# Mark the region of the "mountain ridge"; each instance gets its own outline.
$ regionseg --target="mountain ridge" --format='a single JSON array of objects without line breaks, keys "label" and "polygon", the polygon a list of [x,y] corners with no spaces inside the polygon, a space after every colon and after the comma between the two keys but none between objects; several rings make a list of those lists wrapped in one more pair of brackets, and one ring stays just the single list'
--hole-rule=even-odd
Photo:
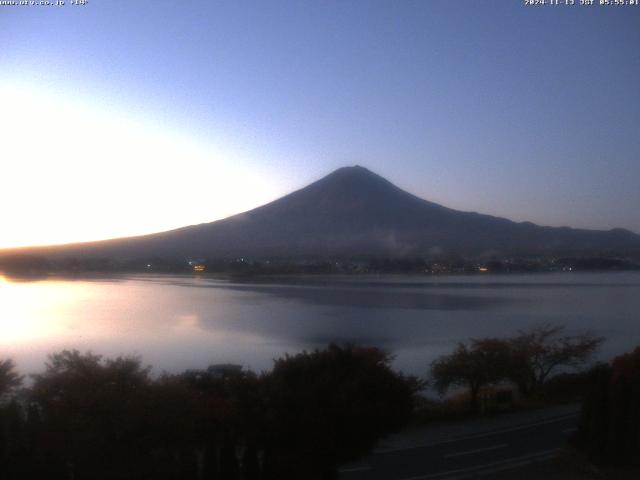
[{"label": "mountain ridge", "polygon": [[75,244],[0,250],[0,254],[27,253],[49,256],[99,256],[126,259],[154,256],[172,258],[200,257],[205,258],[294,258],[303,257],[328,258],[348,256],[391,257],[456,255],[466,257],[528,255],[640,255],[640,236],[626,229],[596,230],[541,226],[528,222],[520,222],[485,214],[455,210],[423,199],[401,189],[386,179],[360,165],[338,168],[325,177],[262,206],[220,220],[147,235]]}]

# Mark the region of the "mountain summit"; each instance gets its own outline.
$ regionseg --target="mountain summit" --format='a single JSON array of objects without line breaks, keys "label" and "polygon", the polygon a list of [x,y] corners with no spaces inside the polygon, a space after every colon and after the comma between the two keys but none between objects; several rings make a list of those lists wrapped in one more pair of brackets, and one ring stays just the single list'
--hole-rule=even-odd
[{"label": "mountain summit", "polygon": [[417,197],[399,188],[380,176],[361,166],[341,168],[308,186],[258,208],[217,221],[146,236],[50,248],[37,253],[65,255],[99,256],[125,259],[157,256],[168,258],[204,257],[225,259],[239,257],[260,258],[331,258],[350,256],[404,257],[409,256],[434,257],[449,255],[468,257],[502,255],[640,255],[640,236],[622,229],[604,231],[543,227],[528,222],[520,223],[492,216],[453,210]]}]

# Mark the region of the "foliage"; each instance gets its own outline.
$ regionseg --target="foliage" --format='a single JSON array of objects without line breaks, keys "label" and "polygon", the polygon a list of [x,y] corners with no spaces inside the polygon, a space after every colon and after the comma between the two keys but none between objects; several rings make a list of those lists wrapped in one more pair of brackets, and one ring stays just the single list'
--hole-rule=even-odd
[{"label": "foliage", "polygon": [[434,380],[434,386],[442,394],[452,386],[459,386],[468,387],[470,392],[470,407],[473,412],[478,411],[478,394],[483,386],[499,381],[506,376],[506,368],[509,364],[510,351],[506,343],[498,339],[484,339],[480,340],[472,340],[469,345],[460,342],[452,354],[442,356],[433,362],[431,368],[431,373]]},{"label": "foliage", "polygon": [[398,429],[408,420],[412,411],[414,395],[421,386],[416,379],[395,373],[390,368],[391,357],[379,349],[331,345],[328,349],[302,353],[277,360],[272,372],[265,376],[270,437],[269,442],[274,461],[282,467],[277,471],[277,478],[311,478],[312,472],[319,472],[322,478],[334,478],[336,467],[368,452],[382,436]]},{"label": "foliage", "polygon": [[455,386],[468,388],[470,395],[470,409],[475,412],[479,409],[478,399],[480,390],[485,386],[505,381],[512,381],[524,396],[530,396],[539,391],[555,371],[563,367],[579,367],[587,362],[602,342],[602,338],[586,333],[575,336],[562,335],[564,328],[559,326],[542,325],[534,327],[511,338],[493,338],[473,339],[466,344],[461,342],[451,354],[441,356],[431,364],[431,373],[435,387],[441,394]]},{"label": "foliage", "polygon": [[583,407],[579,437],[580,444],[592,460],[598,463],[618,465],[640,465],[640,346],[633,351],[615,358],[611,365],[600,365],[590,371],[590,389],[586,397]]},{"label": "foliage", "polygon": [[[376,349],[332,346],[326,349],[276,360],[273,371],[259,376],[236,365],[221,365],[153,378],[138,358],[106,359],[94,354],[68,350],[51,355],[43,372],[33,376],[33,384],[11,403],[0,407],[0,478],[9,480],[40,479],[164,479],[285,480],[289,478],[334,478],[338,464],[367,452],[381,436],[401,426],[408,418],[412,408],[412,396],[419,386],[417,381],[392,371],[389,356]],[[3,365],[14,387],[19,378],[13,374],[13,363],[5,361]]]},{"label": "foliage", "polygon": [[563,335],[564,327],[545,324],[520,333],[515,337],[508,340],[513,353],[512,368],[508,376],[518,387],[522,394],[529,395],[537,391],[545,382],[554,371],[560,367],[580,367],[586,363],[605,339],[587,333],[574,336]]},{"label": "foliage", "polygon": [[15,369],[15,365],[11,359],[0,360],[0,398],[3,394],[7,394],[22,384],[23,377],[18,374]]},{"label": "foliage", "polygon": [[38,434],[38,441],[42,446],[44,455],[58,460],[56,469],[71,471],[76,477],[117,478],[125,471],[134,471],[139,466],[145,464],[144,457],[149,454],[150,447],[146,435],[151,422],[149,416],[149,369],[141,367],[139,358],[120,358],[103,361],[101,357],[90,353],[82,354],[77,351],[64,351],[50,356],[44,373],[35,376],[30,399],[37,405],[41,424]]}]

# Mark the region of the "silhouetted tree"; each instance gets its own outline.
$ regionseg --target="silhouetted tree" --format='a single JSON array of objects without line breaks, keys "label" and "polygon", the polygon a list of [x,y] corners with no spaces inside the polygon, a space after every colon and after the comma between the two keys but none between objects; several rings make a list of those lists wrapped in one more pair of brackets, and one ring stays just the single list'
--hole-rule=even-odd
[{"label": "silhouetted tree", "polygon": [[20,405],[14,399],[7,404],[0,405],[0,478],[7,480],[19,479],[23,478],[21,470],[21,466],[27,462],[30,449],[26,433],[25,422]]},{"label": "silhouetted tree", "polygon": [[137,358],[121,358],[103,361],[101,357],[90,353],[82,354],[77,351],[65,351],[50,356],[44,373],[34,376],[31,399],[38,405],[41,417],[40,440],[45,450],[42,455],[57,459],[57,468],[64,468],[66,477],[81,478],[142,478],[147,472],[143,470],[151,463],[148,458],[154,450],[148,435],[150,425],[149,410],[149,384],[148,369],[141,366]]},{"label": "silhouetted tree", "polygon": [[640,346],[633,351],[615,358],[611,365],[600,365],[590,371],[590,388],[584,402],[579,433],[579,442],[594,462],[618,465],[640,465]]},{"label": "silhouetted tree", "polygon": [[28,450],[24,433],[24,421],[20,407],[15,398],[11,398],[11,394],[22,384],[23,377],[16,372],[15,365],[11,359],[0,360],[0,478],[13,479],[19,478],[19,466],[23,463]]},{"label": "silhouetted tree", "polygon": [[471,411],[476,413],[479,409],[478,397],[481,387],[501,380],[506,377],[511,357],[511,351],[507,343],[502,339],[473,339],[469,344],[459,343],[453,353],[439,357],[431,364],[431,375],[434,381],[434,385],[440,393],[444,393],[452,386],[461,386],[469,389]]},{"label": "silhouetted tree", "polygon": [[257,462],[258,446],[262,439],[264,423],[264,412],[260,381],[254,373],[237,365],[212,365],[205,370],[189,370],[176,377],[196,393],[199,403],[199,423],[198,436],[202,441],[205,449],[207,470],[211,475],[219,475],[215,478],[236,478],[240,472],[248,480],[254,475]]},{"label": "silhouetted tree", "polygon": [[391,356],[378,349],[331,345],[328,349],[302,353],[276,360],[273,371],[264,376],[269,436],[266,440],[266,461],[271,470],[269,478],[286,479],[313,478],[330,479],[337,478],[336,467],[370,451],[380,437],[402,427],[412,411],[413,397],[420,385],[416,379],[393,372],[390,367]]},{"label": "silhouetted tree", "polygon": [[22,384],[23,377],[16,372],[14,361],[10,359],[5,359],[0,361],[0,397],[5,394],[9,393]]},{"label": "silhouetted tree", "polygon": [[[380,437],[402,426],[411,413],[413,396],[420,386],[419,381],[391,371],[389,356],[377,349],[332,346],[327,349],[278,359],[272,372],[259,376],[236,365],[219,365],[153,379],[137,358],[106,359],[94,354],[68,350],[51,355],[42,373],[33,376],[33,385],[21,392],[20,401],[0,404],[0,478],[14,480],[47,478],[52,480],[115,479],[171,479],[246,480],[335,478],[337,466],[369,451]],[[15,373],[12,362],[1,363],[6,391],[19,385],[20,377]]]},{"label": "silhouetted tree", "polygon": [[543,325],[534,327],[511,338],[495,338],[473,339],[468,344],[460,343],[452,354],[442,356],[434,361],[431,366],[431,373],[436,388],[443,394],[452,386],[461,386],[469,388],[471,411],[478,411],[478,394],[483,386],[506,380],[513,381],[523,395],[528,396],[536,392],[543,385],[553,372],[563,367],[578,367],[585,364],[604,340],[589,333],[573,336],[563,335],[564,327],[560,326]]},{"label": "silhouetted tree", "polygon": [[523,395],[530,395],[538,390],[555,370],[564,367],[578,367],[584,365],[592,356],[604,339],[588,333],[573,336],[563,335],[564,327],[545,324],[534,327],[527,331],[520,332],[519,335],[509,340],[509,343],[513,353],[509,377],[517,386]]}]

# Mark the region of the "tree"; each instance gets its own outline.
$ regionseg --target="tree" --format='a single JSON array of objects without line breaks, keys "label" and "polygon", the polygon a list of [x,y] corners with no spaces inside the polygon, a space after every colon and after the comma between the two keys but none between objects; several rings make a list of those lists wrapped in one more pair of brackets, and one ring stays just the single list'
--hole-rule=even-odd
[{"label": "tree", "polygon": [[640,465],[640,346],[632,352],[616,357],[610,365],[599,365],[589,372],[589,388],[583,406],[578,438],[581,446],[595,463],[622,465]]},{"label": "tree", "polygon": [[149,439],[148,432],[153,419],[149,418],[149,368],[143,368],[138,358],[120,358],[103,360],[101,356],[75,351],[64,351],[50,356],[44,373],[35,376],[30,399],[39,407],[41,422],[39,443],[44,451],[40,452],[41,456],[55,459],[53,468],[65,469],[78,478],[132,478],[144,476],[144,470],[151,462],[148,457],[153,451],[153,439]]},{"label": "tree", "polygon": [[337,479],[337,467],[370,451],[380,437],[400,428],[408,420],[413,407],[413,396],[421,386],[417,380],[395,372],[390,368],[391,356],[376,348],[331,345],[327,349],[287,356],[276,361],[272,372],[263,376],[269,436],[265,438],[266,462],[270,470],[268,478],[289,479],[305,478],[312,479]]},{"label": "tree", "polygon": [[0,360],[0,473],[0,477],[10,479],[19,478],[18,473],[18,459],[24,456],[25,444],[23,430],[23,419],[20,406],[15,398],[8,402],[3,401],[10,398],[2,398],[8,396],[17,388],[21,385],[23,377],[19,375],[15,370],[15,365],[11,359]]},{"label": "tree", "polygon": [[570,367],[574,368],[584,365],[591,357],[604,340],[602,337],[598,337],[588,333],[573,336],[563,335],[565,328],[561,326],[545,325],[536,326],[527,331],[521,331],[519,335],[509,340],[512,355],[509,377],[518,387],[521,393],[526,396],[533,394],[544,384],[554,370],[563,367]]},{"label": "tree", "polygon": [[431,373],[436,389],[443,395],[451,386],[461,386],[469,388],[470,398],[470,408],[472,412],[478,412],[478,395],[482,387],[501,380],[506,377],[511,355],[511,351],[505,340],[490,338],[484,339],[472,339],[469,345],[460,342],[453,353],[439,357],[431,364]]},{"label": "tree", "polygon": [[0,396],[7,394],[22,384],[23,377],[16,372],[14,362],[10,359],[6,359],[4,360],[0,360]]},{"label": "tree", "polygon": [[521,393],[526,396],[533,394],[541,387],[554,371],[563,367],[578,367],[585,364],[603,341],[602,337],[597,337],[589,333],[573,336],[563,335],[564,327],[560,326],[542,325],[520,333],[516,337],[502,339],[496,338],[472,339],[469,344],[460,343],[452,354],[440,357],[432,363],[431,372],[435,386],[442,394],[452,386],[469,387],[471,411],[478,411],[478,396],[480,389],[484,386],[504,380],[510,380],[515,383]]},{"label": "tree", "polygon": [[[175,377],[196,394],[199,426],[197,435],[204,449],[205,476],[209,473],[213,476],[217,475],[221,478],[236,478],[240,472],[243,479],[249,480],[258,477],[258,447],[264,431],[264,412],[259,379],[253,372],[238,365],[228,364],[211,365],[205,370],[189,370]],[[237,451],[244,452],[242,460],[238,462]]]}]

